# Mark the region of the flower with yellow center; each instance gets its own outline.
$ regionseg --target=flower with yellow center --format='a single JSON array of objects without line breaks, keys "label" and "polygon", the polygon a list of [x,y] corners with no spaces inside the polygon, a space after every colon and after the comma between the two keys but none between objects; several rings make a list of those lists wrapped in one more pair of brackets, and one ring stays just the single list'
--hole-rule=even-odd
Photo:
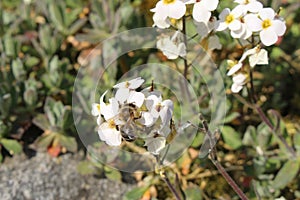
[{"label": "flower with yellow center", "polygon": [[228,25],[229,24],[233,21],[234,21],[235,18],[233,14],[230,14],[226,16],[225,21]]},{"label": "flower with yellow center", "polygon": [[258,15],[253,14],[249,14],[244,17],[246,25],[247,25],[249,29],[253,32],[259,32],[260,39],[262,43],[266,46],[274,45],[277,41],[279,36],[281,36],[285,33],[286,29],[286,25],[285,24],[282,20],[277,17],[275,11],[271,8],[264,8],[259,11]]},{"label": "flower with yellow center", "polygon": [[242,10],[237,7],[232,10],[232,11],[228,8],[226,8],[220,13],[219,18],[221,18],[217,21],[216,26],[216,31],[223,31],[227,29],[228,28],[232,31],[236,31],[240,29],[242,25],[241,24],[240,18],[242,14]]},{"label": "flower with yellow center", "polygon": [[168,18],[170,18],[179,19],[185,15],[186,9],[185,3],[180,0],[160,0],[156,5],[156,7],[150,10],[152,11],[150,12],[154,12],[156,20],[160,19],[161,20],[165,20]]}]

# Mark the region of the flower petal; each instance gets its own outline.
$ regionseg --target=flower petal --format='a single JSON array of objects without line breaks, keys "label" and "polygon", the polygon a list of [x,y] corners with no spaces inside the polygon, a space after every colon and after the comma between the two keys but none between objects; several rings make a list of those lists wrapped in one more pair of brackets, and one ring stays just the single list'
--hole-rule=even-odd
[{"label": "flower petal", "polygon": [[127,88],[119,88],[116,93],[115,96],[116,100],[120,102],[120,104],[123,104],[126,100],[127,102],[127,100],[129,96],[130,90]]},{"label": "flower petal", "polygon": [[273,20],[275,16],[275,13],[273,9],[271,8],[264,8],[259,11],[259,15],[262,20],[268,19]]},{"label": "flower petal", "polygon": [[158,155],[161,150],[165,147],[166,143],[166,139],[163,137],[155,137],[157,138],[149,137],[151,138],[146,138],[145,141],[145,146],[147,146],[147,150],[151,153],[155,155]]},{"label": "flower petal", "polygon": [[253,14],[249,14],[245,16],[244,19],[247,26],[250,31],[255,32],[262,30],[262,20],[261,20],[256,16],[258,15]]},{"label": "flower petal", "polygon": [[238,84],[239,85],[245,84],[244,83],[246,79],[246,76],[244,74],[240,73],[234,76],[233,77],[232,79],[234,83]]},{"label": "flower petal", "polygon": [[170,23],[169,19],[165,18],[167,19],[163,19],[159,18],[159,17],[156,12],[153,16],[153,20],[154,22],[153,26],[156,26],[161,29],[169,28],[171,24]]},{"label": "flower petal", "polygon": [[260,38],[262,42],[265,46],[270,46],[276,43],[278,39],[278,37],[274,30],[270,28],[263,30],[260,32]]},{"label": "flower petal", "polygon": [[140,108],[143,105],[145,97],[143,93],[139,92],[131,91],[127,101],[129,103],[134,103],[136,106]]},{"label": "flower petal", "polygon": [[256,65],[263,65],[268,64],[268,53],[265,49],[261,49],[259,52],[250,56],[249,57],[249,62],[251,67],[254,67]]},{"label": "flower petal", "polygon": [[207,10],[212,11],[216,10],[217,7],[219,3],[219,0],[203,0],[199,3],[201,3],[205,6]]},{"label": "flower petal", "polygon": [[227,74],[227,76],[230,76],[237,72],[237,71],[241,69],[243,64],[242,63],[238,63],[231,68],[230,69]]},{"label": "flower petal", "polygon": [[93,103],[92,106],[91,114],[94,116],[99,116],[100,114],[100,104],[97,103]]},{"label": "flower petal", "polygon": [[262,3],[258,1],[252,1],[254,2],[249,2],[251,3],[247,4],[247,10],[253,13],[256,13],[260,11],[263,7]]},{"label": "flower petal", "polygon": [[185,4],[181,1],[179,1],[177,0],[174,4],[170,4],[168,7],[167,5],[168,9],[168,16],[171,18],[179,19],[184,16],[185,12],[186,12],[186,8]]},{"label": "flower petal", "polygon": [[242,91],[243,85],[239,85],[235,83],[233,83],[231,87],[231,91],[234,93],[238,93],[241,89]]},{"label": "flower petal", "polygon": [[211,16],[211,12],[205,8],[203,4],[199,3],[197,3],[194,5],[193,14],[192,13],[194,20],[198,22],[202,22],[207,23],[209,20]]},{"label": "flower petal", "polygon": [[274,30],[278,36],[282,36],[285,32],[286,30],[286,26],[284,22],[280,20],[274,20],[272,23]]},{"label": "flower petal", "polygon": [[241,27],[241,22],[240,21],[235,19],[235,20],[232,21],[228,26],[229,29],[235,31],[235,30],[239,30]]},{"label": "flower petal", "polygon": [[209,50],[220,49],[222,48],[222,46],[218,37],[219,36],[213,35],[209,37],[208,46],[208,48]]},{"label": "flower petal", "polygon": [[224,8],[226,9],[223,9],[221,13],[220,12],[219,17],[221,21],[225,21],[226,16],[230,14],[230,9],[228,8]]},{"label": "flower petal", "polygon": [[227,29],[228,26],[227,23],[221,21],[217,21],[215,25],[215,30],[218,31],[225,31],[223,30]]}]

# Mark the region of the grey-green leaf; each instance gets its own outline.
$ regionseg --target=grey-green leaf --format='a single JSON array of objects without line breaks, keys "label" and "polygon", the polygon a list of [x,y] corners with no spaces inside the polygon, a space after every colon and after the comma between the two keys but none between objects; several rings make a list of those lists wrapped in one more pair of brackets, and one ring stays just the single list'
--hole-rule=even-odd
[{"label": "grey-green leaf", "polygon": [[226,144],[230,146],[233,149],[237,149],[242,146],[242,141],[240,137],[240,134],[233,129],[232,127],[228,126],[224,126],[222,129],[222,136]]},{"label": "grey-green leaf", "polygon": [[295,160],[288,160],[283,166],[278,173],[275,178],[273,182],[272,187],[275,189],[279,189],[283,188],[295,178],[299,170],[300,162]]}]

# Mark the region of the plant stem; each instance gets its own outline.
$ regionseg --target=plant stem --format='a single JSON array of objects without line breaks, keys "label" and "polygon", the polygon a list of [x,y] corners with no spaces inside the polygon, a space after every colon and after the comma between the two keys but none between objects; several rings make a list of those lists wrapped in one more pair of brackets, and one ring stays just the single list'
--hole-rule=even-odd
[{"label": "plant stem", "polygon": [[253,81],[253,74],[251,68],[250,70],[250,96],[251,100],[254,105],[254,107],[261,119],[271,130],[273,135],[279,139],[285,147],[291,154],[293,158],[296,158],[296,153],[293,148],[289,146],[287,142],[282,135],[280,135],[276,134],[276,129],[269,119],[268,118],[261,108],[257,103],[257,97],[255,93]]},{"label": "plant stem", "polygon": [[[226,171],[222,165],[216,160],[211,159],[213,163],[221,174],[223,176],[227,182],[238,195],[242,200],[248,200],[247,196],[243,193],[243,192],[235,182]],[[212,152],[211,154],[213,154]]]},{"label": "plant stem", "polygon": [[166,183],[168,187],[173,194],[175,196],[176,200],[181,200],[181,198],[177,191],[176,190],[171,183],[170,180],[165,172],[164,172],[161,177],[162,177],[162,178]]},{"label": "plant stem", "polygon": [[200,119],[202,122],[202,124],[206,134],[208,135],[210,142],[210,149],[209,151],[210,159],[216,167],[220,173],[225,179],[227,182],[241,199],[244,200],[248,200],[248,198],[247,197],[235,182],[226,171],[224,167],[218,162],[217,155],[217,151],[215,147],[212,142],[213,141],[213,137],[211,132],[208,127],[207,121],[204,119],[202,115],[200,115]]},{"label": "plant stem", "polygon": [[275,128],[273,124],[271,122],[267,117],[263,111],[260,106],[256,105],[255,106],[256,110],[258,113],[263,122],[267,124],[267,125],[271,130],[274,135],[282,142],[286,149],[290,152],[294,159],[295,158],[297,157],[296,153],[293,148],[289,146],[287,142],[282,135],[280,135],[276,134]]},{"label": "plant stem", "polygon": [[[186,17],[184,16],[182,20],[183,20],[183,32],[182,30],[184,39],[184,44],[187,50],[187,43],[186,28]],[[185,56],[184,61],[184,74],[183,74],[185,78],[186,80],[187,78],[188,72],[188,68],[189,66],[187,62],[187,58]]]}]

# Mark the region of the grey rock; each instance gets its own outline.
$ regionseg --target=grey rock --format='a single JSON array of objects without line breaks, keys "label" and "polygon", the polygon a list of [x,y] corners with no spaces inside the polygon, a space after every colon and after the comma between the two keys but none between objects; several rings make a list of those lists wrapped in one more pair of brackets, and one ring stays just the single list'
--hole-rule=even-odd
[{"label": "grey rock", "polygon": [[107,200],[122,199],[122,196],[133,187],[133,185],[119,182],[115,182],[107,179],[100,179],[90,175],[85,176],[81,175],[77,172],[77,165],[80,160],[79,156],[67,154],[59,157],[60,158],[51,158],[47,153],[37,153],[35,157],[27,159],[23,156],[16,156],[3,164],[0,164],[0,199],[3,200],[54,200],[67,200],[71,199],[86,200],[103,199]]}]

